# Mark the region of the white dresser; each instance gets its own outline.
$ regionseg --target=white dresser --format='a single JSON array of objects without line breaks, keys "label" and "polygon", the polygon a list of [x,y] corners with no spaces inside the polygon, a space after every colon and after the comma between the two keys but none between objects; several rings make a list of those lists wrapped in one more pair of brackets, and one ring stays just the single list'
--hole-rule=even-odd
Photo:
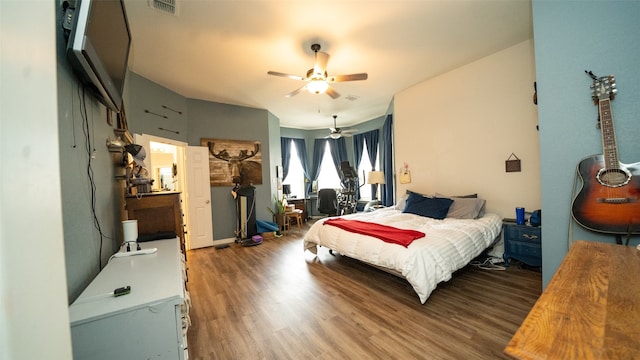
[{"label": "white dresser", "polygon": [[[117,359],[188,359],[186,332],[188,324],[188,294],[185,288],[185,267],[184,258],[180,250],[179,238],[140,243],[143,249],[158,248],[155,254],[113,258],[89,285],[69,308],[74,360],[89,359],[93,360],[100,359],[110,360]],[[118,288],[130,285],[131,289],[129,294],[116,297],[108,294]]]}]

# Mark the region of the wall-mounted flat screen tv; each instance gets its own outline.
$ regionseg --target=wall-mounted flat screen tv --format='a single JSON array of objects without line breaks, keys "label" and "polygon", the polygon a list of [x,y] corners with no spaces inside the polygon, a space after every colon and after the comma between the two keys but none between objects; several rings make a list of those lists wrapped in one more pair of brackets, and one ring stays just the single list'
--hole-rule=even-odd
[{"label": "wall-mounted flat screen tv", "polygon": [[67,55],[74,70],[85,85],[97,98],[101,102],[111,110],[119,112],[122,107],[122,97],[131,41],[130,30],[123,0],[78,0],[74,14],[72,29],[68,40]]}]

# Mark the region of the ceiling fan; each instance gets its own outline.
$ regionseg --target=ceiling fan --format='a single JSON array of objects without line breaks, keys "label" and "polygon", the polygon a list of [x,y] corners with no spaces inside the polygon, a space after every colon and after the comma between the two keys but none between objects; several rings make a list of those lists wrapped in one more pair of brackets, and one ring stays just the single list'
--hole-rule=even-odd
[{"label": "ceiling fan", "polygon": [[336,123],[337,115],[333,115],[334,123],[334,127],[328,129],[332,132],[328,135],[324,137],[327,138],[338,139],[343,136],[347,137],[351,137],[353,132],[354,133],[358,131],[357,129],[349,129],[343,130],[337,127]]},{"label": "ceiling fan", "polygon": [[285,97],[292,97],[305,90],[315,94],[325,93],[334,99],[341,96],[328,84],[336,82],[341,82],[363,80],[368,78],[368,73],[360,73],[345,75],[328,76],[326,66],[329,58],[329,54],[319,51],[322,47],[318,44],[312,44],[311,49],[315,54],[315,62],[314,67],[308,70],[305,77],[272,71],[268,71],[269,75],[279,76],[308,82],[305,85],[285,95]]}]

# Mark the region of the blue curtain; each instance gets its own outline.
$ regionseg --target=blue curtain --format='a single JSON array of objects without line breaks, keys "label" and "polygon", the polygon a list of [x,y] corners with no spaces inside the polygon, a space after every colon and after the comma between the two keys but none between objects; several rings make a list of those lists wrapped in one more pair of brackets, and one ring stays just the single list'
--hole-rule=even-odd
[{"label": "blue curtain", "polygon": [[[346,140],[342,137],[338,139],[327,139],[330,147],[330,153],[331,153],[334,165],[338,174],[341,174],[341,163],[344,161],[348,161],[346,145]],[[344,188],[347,185],[342,181]]]},{"label": "blue curtain", "polygon": [[290,162],[291,144],[293,138],[281,137],[281,156],[282,162],[283,174],[279,174],[282,178],[284,180],[288,174]]},{"label": "blue curtain", "polygon": [[[365,142],[365,138],[364,134],[357,134],[353,136],[354,156],[354,168],[357,172],[360,165],[360,161],[362,157],[363,150]],[[359,183],[356,188],[356,192],[355,197],[358,201],[361,198],[359,190]],[[362,181],[366,181],[363,178]]]},{"label": "blue curtain", "polygon": [[385,184],[381,186],[381,194],[382,204],[385,206],[390,206],[394,204],[394,193],[393,182],[394,176],[393,153],[393,118],[392,114],[388,114],[383,127],[381,145],[381,164],[385,177]]},{"label": "blue curtain", "polygon": [[304,139],[290,139],[295,145],[298,157],[300,159],[302,166],[305,178],[305,199],[310,191],[311,184],[309,172],[308,162],[307,157],[306,144]]},{"label": "blue curtain", "polygon": [[326,145],[327,139],[320,138],[314,140],[312,171],[312,175],[311,180],[316,181],[319,175],[320,167]]},{"label": "blue curtain", "polygon": [[[355,166],[356,172],[359,167],[365,142],[367,146],[367,150],[371,165],[373,170],[377,170],[375,166],[375,161],[377,153],[379,141],[379,131],[378,129],[359,134],[353,136],[353,140],[354,146]],[[375,194],[376,186],[371,184],[371,194]],[[359,188],[357,191],[357,199],[360,199]]]},{"label": "blue curtain", "polygon": [[375,164],[376,156],[378,151],[379,137],[379,131],[377,128],[376,130],[370,131],[362,134],[365,138],[367,145],[368,151],[368,155],[370,159],[372,168],[376,171]]},{"label": "blue curtain", "polygon": [[[375,166],[375,162],[378,148],[379,138],[379,130],[375,130],[363,133],[365,140],[367,144],[368,154],[371,164],[373,170],[377,170]],[[371,185],[371,194],[376,194],[377,185]],[[386,183],[386,178],[385,181]]]}]

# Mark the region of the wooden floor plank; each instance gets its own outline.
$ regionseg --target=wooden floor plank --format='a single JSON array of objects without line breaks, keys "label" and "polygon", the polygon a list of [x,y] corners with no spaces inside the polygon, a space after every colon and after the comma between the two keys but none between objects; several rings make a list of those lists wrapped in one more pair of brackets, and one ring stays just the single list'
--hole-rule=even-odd
[{"label": "wooden floor plank", "polygon": [[302,238],[308,224],[301,230],[289,231],[285,237],[267,240],[259,246],[244,247],[234,244],[225,249],[207,248],[189,251],[188,256],[189,279],[188,286],[192,298],[191,325],[188,332],[189,354],[192,360],[227,359],[388,359],[506,359],[503,350],[541,293],[541,276],[538,272],[511,266],[505,271],[488,271],[469,266],[457,272],[449,282],[439,284],[425,304],[421,304],[408,281],[343,256],[330,254],[326,248],[319,249],[317,256],[302,250]]}]

